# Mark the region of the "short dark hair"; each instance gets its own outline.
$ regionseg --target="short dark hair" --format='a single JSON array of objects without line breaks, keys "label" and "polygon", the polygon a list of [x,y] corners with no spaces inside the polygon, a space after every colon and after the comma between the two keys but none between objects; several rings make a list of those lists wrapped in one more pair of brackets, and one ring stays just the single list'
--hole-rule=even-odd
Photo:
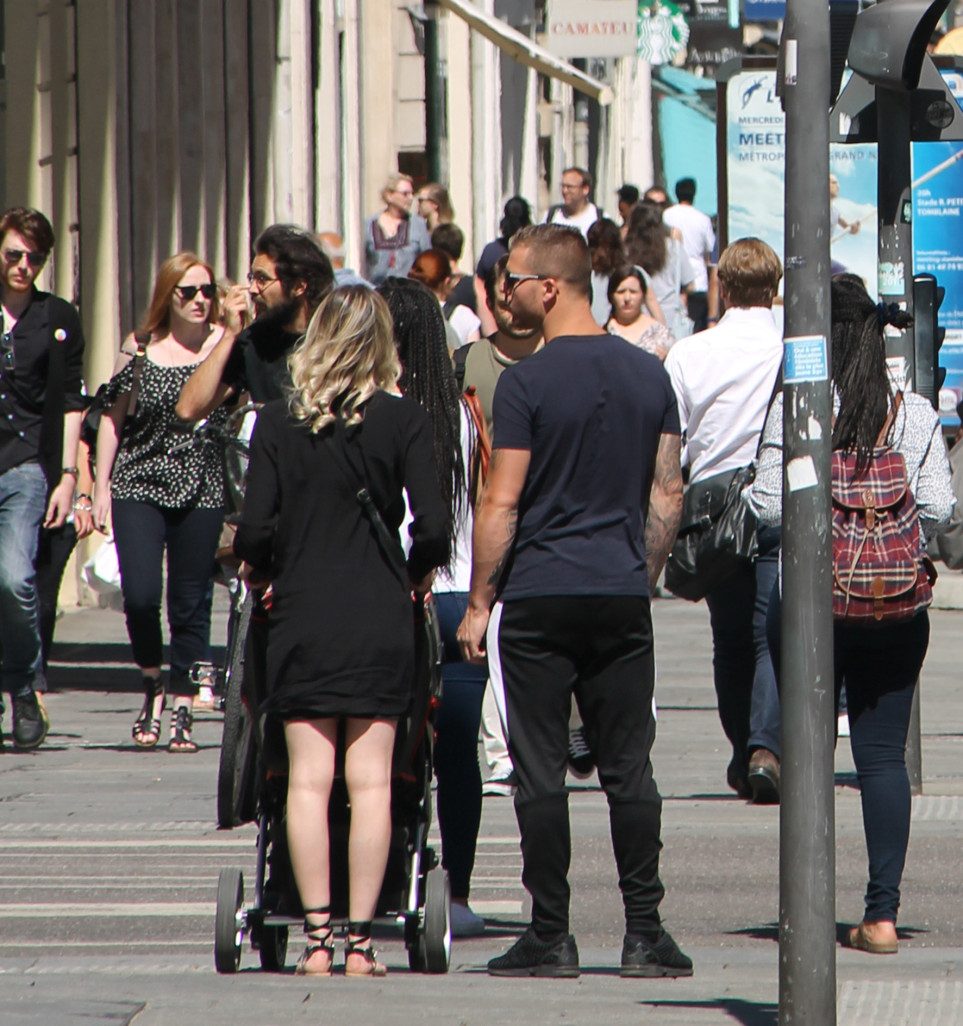
[{"label": "short dark hair", "polygon": [[582,168],[573,166],[573,167],[564,168],[562,174],[572,173],[576,173],[580,175],[583,187],[592,188],[593,182],[592,175],[586,170]]},{"label": "short dark hair", "polygon": [[579,230],[565,225],[552,223],[534,225],[518,230],[512,241],[511,250],[523,245],[533,251],[534,261],[540,273],[563,281],[587,297],[591,297],[591,282],[592,266],[587,242]]},{"label": "short dark hair", "polygon": [[633,205],[639,201],[640,195],[638,187],[628,184],[624,184],[617,190],[617,194],[619,201]]},{"label": "short dark hair", "polygon": [[39,251],[46,255],[51,252],[55,244],[55,235],[48,219],[36,209],[19,206],[7,209],[0,218],[0,240],[10,231],[15,231],[31,242]]},{"label": "short dark hair", "polygon": [[311,309],[315,309],[334,286],[334,272],[330,261],[316,238],[306,230],[294,224],[274,224],[263,230],[254,242],[254,252],[269,257],[275,264],[275,270],[285,292],[289,293],[299,281],[305,284],[305,299]]},{"label": "short dark hair", "polygon": [[678,202],[683,203],[683,202],[690,203],[692,202],[696,193],[696,183],[693,178],[683,178],[676,182],[675,188],[675,192]]},{"label": "short dark hair", "polygon": [[431,240],[432,248],[440,249],[450,256],[453,261],[457,261],[461,259],[464,246],[464,233],[453,221],[438,224],[431,234]]},{"label": "short dark hair", "polygon": [[490,310],[494,312],[497,299],[496,291],[498,282],[504,275],[508,261],[508,254],[503,254],[490,269],[485,277],[484,284],[487,304]]}]

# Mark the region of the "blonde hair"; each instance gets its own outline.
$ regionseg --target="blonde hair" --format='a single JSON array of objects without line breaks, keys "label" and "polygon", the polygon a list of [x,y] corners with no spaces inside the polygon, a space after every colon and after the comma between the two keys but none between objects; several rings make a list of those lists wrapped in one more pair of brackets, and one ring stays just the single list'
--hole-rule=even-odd
[{"label": "blonde hair", "polygon": [[365,286],[350,286],[334,290],[318,307],[311,319],[304,337],[288,359],[293,388],[289,398],[289,409],[295,419],[308,426],[316,434],[335,419],[335,403],[346,424],[359,423],[362,417],[360,408],[377,390],[390,390],[400,378],[401,368],[394,341],[391,314],[385,301],[373,290]]},{"label": "blonde hair", "polygon": [[389,176],[383,189],[381,195],[383,201],[387,202],[389,194],[397,190],[399,186],[402,182],[406,182],[411,185],[414,192],[413,179],[409,175],[398,172]]}]

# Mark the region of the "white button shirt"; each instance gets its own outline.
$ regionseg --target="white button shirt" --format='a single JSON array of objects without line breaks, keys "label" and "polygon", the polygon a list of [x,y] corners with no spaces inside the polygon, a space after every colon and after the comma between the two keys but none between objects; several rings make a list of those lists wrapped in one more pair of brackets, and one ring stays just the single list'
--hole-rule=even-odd
[{"label": "white button shirt", "polygon": [[679,340],[668,353],[665,364],[677,397],[681,426],[687,438],[683,461],[690,466],[690,483],[745,466],[754,459],[783,352],[783,342],[770,309],[765,307],[729,308],[717,326]]}]

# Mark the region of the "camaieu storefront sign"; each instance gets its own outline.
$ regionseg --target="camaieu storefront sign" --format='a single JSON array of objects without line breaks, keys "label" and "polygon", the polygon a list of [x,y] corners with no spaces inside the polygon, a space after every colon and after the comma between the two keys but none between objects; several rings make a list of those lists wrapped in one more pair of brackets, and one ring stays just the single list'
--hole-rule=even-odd
[{"label": "camaieu storefront sign", "polygon": [[552,53],[564,57],[619,57],[634,54],[636,49],[638,12],[637,0],[550,0],[547,6],[546,19],[545,44]]}]

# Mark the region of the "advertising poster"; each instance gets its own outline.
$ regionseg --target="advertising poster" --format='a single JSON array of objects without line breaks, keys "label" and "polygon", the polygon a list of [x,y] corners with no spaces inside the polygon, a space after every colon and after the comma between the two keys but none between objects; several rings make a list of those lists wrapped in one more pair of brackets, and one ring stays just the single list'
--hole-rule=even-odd
[{"label": "advertising poster", "polygon": [[[775,70],[745,70],[735,73],[726,84],[726,170],[728,202],[726,234],[730,241],[750,234],[762,238],[784,259],[785,177],[785,117],[775,90]],[[934,274],[947,293],[940,310],[940,324],[948,330],[938,363],[948,371],[940,397],[940,412],[947,429],[959,424],[955,406],[963,399],[963,142],[913,143],[912,154],[914,241],[914,270]],[[860,275],[873,295],[879,290],[878,256],[877,169],[877,145],[833,143],[830,148],[830,207],[828,218],[834,272],[848,271]],[[963,93],[963,75],[944,73],[952,89],[954,75]]]},{"label": "advertising poster", "polygon": [[912,152],[914,271],[932,273],[946,292],[939,313],[940,324],[946,328],[946,337],[939,355],[939,364],[947,370],[946,379],[939,398],[940,413],[946,427],[958,425],[956,407],[963,397],[963,144],[955,142],[914,143]]},{"label": "advertising poster", "polygon": [[[728,240],[751,235],[762,238],[783,258],[785,206],[785,117],[775,90],[775,70],[737,72],[727,83],[727,136]],[[830,151],[830,191],[833,196],[828,216],[834,269],[838,272],[846,270],[861,276],[873,291],[877,279],[876,145],[832,145]]]}]

